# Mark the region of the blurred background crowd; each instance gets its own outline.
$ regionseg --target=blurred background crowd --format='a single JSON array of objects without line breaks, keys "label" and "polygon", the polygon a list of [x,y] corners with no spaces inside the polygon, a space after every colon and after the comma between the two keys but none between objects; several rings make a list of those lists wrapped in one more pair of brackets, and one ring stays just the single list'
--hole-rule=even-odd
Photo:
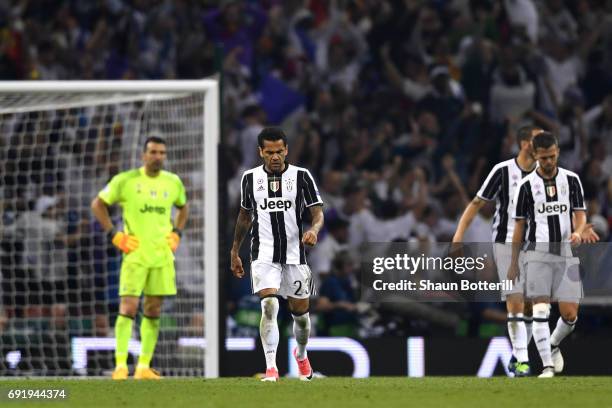
[{"label": "blurred background crowd", "polygon": [[[531,123],[553,132],[560,139],[561,165],[581,175],[588,205],[588,217],[604,241],[608,241],[612,215],[612,0],[239,0],[98,0],[0,0],[0,79],[191,79],[221,73],[223,143],[221,168],[227,187],[230,220],[237,213],[241,171],[259,165],[256,136],[265,124],[282,125],[289,137],[289,162],[309,168],[318,183],[325,205],[326,227],[308,258],[320,289],[312,309],[317,312],[316,335],[374,336],[443,333],[476,336],[504,334],[506,318],[502,304],[450,304],[413,308],[359,303],[359,253],[366,242],[405,241],[449,242],[460,215],[494,164],[517,154],[516,129]],[[54,285],[77,285],[70,276],[96,283],[81,284],[91,307],[91,330],[110,335],[106,305],[115,296],[103,268],[82,272],[67,271]],[[259,321],[259,302],[250,293],[249,281],[228,280],[228,334],[256,335]],[[32,197],[18,209],[4,195],[4,227],[15,228],[19,214],[29,210],[41,217],[57,203]],[[75,249],[75,231],[95,227],[89,214],[77,214],[67,223],[68,212],[63,212],[63,246]],[[475,220],[464,241],[489,242],[493,207],[488,205]],[[0,138],[1,160],[17,168],[35,154],[36,141],[10,156],[10,143]],[[580,325],[602,329],[609,309],[592,305]],[[57,307],[41,312],[60,322],[70,316],[70,299],[53,299]],[[0,331],[16,313],[7,310],[0,314]],[[98,143],[93,135],[82,148],[94,155]],[[107,165],[96,177],[108,178],[118,170]],[[17,171],[2,167],[5,184]],[[97,254],[89,250],[87,264],[96,266]],[[14,247],[3,246],[5,260],[14,255]],[[233,223],[227,222],[226,239],[231,240]],[[122,130],[115,130],[108,137],[121,139]]]}]

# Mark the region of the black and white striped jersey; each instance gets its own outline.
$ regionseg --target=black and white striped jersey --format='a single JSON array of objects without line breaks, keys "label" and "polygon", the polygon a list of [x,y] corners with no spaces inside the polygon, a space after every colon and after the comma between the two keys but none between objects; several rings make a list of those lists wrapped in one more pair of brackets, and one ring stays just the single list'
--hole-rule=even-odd
[{"label": "black and white striped jersey", "polygon": [[516,158],[497,163],[491,170],[477,194],[479,198],[488,201],[496,200],[496,209],[492,226],[493,242],[503,243],[508,242],[512,242],[512,238],[514,231],[514,225],[512,200],[519,184],[522,179],[530,173],[522,170],[519,166]]},{"label": "black and white striped jersey", "polygon": [[286,164],[285,170],[280,174],[268,173],[263,165],[244,172],[241,183],[241,208],[252,211],[251,246],[251,261],[260,260],[284,264],[306,264],[305,250],[301,241],[302,237],[302,217],[304,208],[323,204],[313,177],[307,169],[292,165]]},{"label": "black and white striped jersey", "polygon": [[544,179],[536,170],[522,180],[514,198],[516,204],[514,218],[519,219],[526,219],[526,241],[531,244],[540,243],[568,243],[573,229],[572,220],[572,212],[579,210],[586,210],[582,185],[577,174],[559,167],[556,176],[550,179]]}]

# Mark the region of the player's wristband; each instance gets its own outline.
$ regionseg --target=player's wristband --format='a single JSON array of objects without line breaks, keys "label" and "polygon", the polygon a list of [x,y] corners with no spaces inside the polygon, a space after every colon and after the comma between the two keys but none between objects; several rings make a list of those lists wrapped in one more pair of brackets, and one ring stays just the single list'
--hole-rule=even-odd
[{"label": "player's wristband", "polygon": [[175,227],[174,227],[172,231],[173,232],[177,234],[181,239],[182,237],[182,230]]}]

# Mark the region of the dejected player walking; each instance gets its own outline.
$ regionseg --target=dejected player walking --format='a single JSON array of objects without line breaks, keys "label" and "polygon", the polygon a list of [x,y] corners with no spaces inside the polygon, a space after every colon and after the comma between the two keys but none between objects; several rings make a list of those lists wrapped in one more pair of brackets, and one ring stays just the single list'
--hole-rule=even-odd
[{"label": "dejected player walking", "polygon": [[[582,283],[578,269],[579,259],[573,256],[571,245],[578,245],[583,242],[596,242],[599,238],[586,221],[586,209],[581,181],[577,174],[557,166],[559,150],[557,139],[550,132],[542,132],[533,138],[533,146],[539,167],[521,181],[515,193],[514,208],[515,227],[513,237],[512,259],[507,274],[508,279],[517,280],[525,273],[526,296],[533,300],[533,336],[544,367],[541,378],[548,378],[563,370],[563,360],[559,347],[562,340],[573,331],[577,320],[579,302],[582,297]],[[550,301],[557,301],[561,316],[551,336],[549,324]],[[519,246],[525,241],[527,242],[524,272],[519,267]]]},{"label": "dejected player walking", "polygon": [[[496,210],[495,217],[492,227],[493,231],[494,255],[500,281],[505,280],[511,258],[511,245],[514,229],[513,207],[512,202],[515,192],[521,180],[535,169],[536,163],[532,146],[532,138],[543,131],[540,127],[524,126],[517,131],[517,143],[520,150],[516,157],[499,163],[494,166],[476,196],[466,208],[459,222],[456,233],[453,238],[454,243],[462,242],[464,234],[479,210],[488,201],[496,200]],[[512,357],[508,365],[509,370],[519,377],[530,375],[530,367],[528,361],[528,348],[531,338],[532,328],[530,299],[524,299],[524,279],[519,279],[513,286],[511,290],[502,291],[502,301],[506,302],[508,320],[507,327],[513,350]]]},{"label": "dejected player walking", "polygon": [[[313,178],[308,170],[285,162],[288,153],[287,138],[282,129],[274,127],[263,128],[258,137],[259,153],[264,165],[243,172],[241,184],[241,206],[236,225],[231,255],[231,270],[235,277],[242,278],[245,273],[238,253],[249,228],[251,232],[251,277],[252,291],[260,296],[262,313],[260,324],[260,334],[266,361],[266,373],[262,381],[277,381],[279,376],[276,364],[276,355],[279,339],[277,316],[279,308],[278,296],[286,297],[294,320],[293,329],[297,344],[293,353],[297,362],[300,380],[311,380],[313,373],[306,351],[310,331],[309,298],[315,290],[310,270],[306,262],[304,246],[316,245],[318,234],[324,223],[321,199]],[[304,208],[308,208],[312,219],[311,229],[302,233],[302,219]]]},{"label": "dejected player walking", "polygon": [[[150,367],[159,332],[159,318],[164,297],[176,295],[176,285],[173,253],[177,248],[188,217],[188,207],[184,186],[179,177],[172,173],[162,170],[166,155],[166,141],[157,137],[150,137],[145,141],[142,159],[145,166],[117,174],[92,202],[92,211],[113,244],[123,252],[119,286],[120,305],[115,327],[116,347],[115,351],[116,367],[111,378],[118,380],[128,379],[127,359],[129,342],[132,331],[133,321],[137,312],[141,295],[144,291],[144,312],[140,328],[141,349],[134,379],[159,379],[160,375]],[[123,231],[116,230],[109,215],[108,206],[119,204],[123,211]],[[178,209],[173,223],[171,219],[172,206]]]}]

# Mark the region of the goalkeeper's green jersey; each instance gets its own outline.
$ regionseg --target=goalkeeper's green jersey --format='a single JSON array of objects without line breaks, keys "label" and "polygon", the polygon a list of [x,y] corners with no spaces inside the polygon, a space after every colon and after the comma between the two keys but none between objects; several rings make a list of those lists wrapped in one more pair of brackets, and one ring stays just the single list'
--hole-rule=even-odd
[{"label": "goalkeeper's green jersey", "polygon": [[146,175],[144,167],[116,174],[98,195],[107,205],[118,203],[123,209],[124,232],[137,236],[140,242],[139,248],[124,256],[124,261],[134,262],[151,267],[162,266],[174,260],[173,253],[168,244],[166,238],[173,228],[171,217],[173,205],[181,209],[186,203],[186,193],[183,183],[177,175],[166,171],[161,171],[157,177],[150,177]]}]

